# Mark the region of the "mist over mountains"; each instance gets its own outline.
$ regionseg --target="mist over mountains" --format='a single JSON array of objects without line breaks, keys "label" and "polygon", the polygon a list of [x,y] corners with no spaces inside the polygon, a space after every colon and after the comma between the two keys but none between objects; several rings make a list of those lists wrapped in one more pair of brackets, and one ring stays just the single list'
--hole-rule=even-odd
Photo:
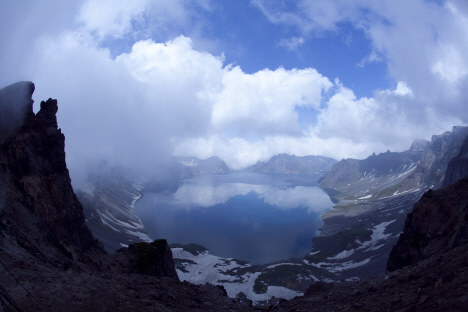
[{"label": "mist over mountains", "polygon": [[[321,215],[325,222],[320,236],[314,238],[313,250],[301,260],[288,260],[271,265],[253,266],[243,261],[210,255],[205,248],[195,245],[178,245],[173,247],[175,258],[165,240],[150,241],[140,221],[133,212],[133,203],[145,192],[145,185],[161,192],[174,192],[178,187],[177,181],[196,175],[226,175],[220,168],[228,168],[219,158],[174,160],[161,177],[134,176],[132,172],[103,164],[88,180],[88,189],[78,192],[78,199],[73,191],[65,161],[64,139],[55,116],[58,108],[56,100],[42,101],[39,113],[33,114],[30,98],[35,85],[25,82],[0,90],[0,94],[30,94],[13,104],[25,107],[20,122],[11,123],[9,134],[0,145],[0,230],[1,262],[10,269],[2,273],[1,304],[16,304],[36,310],[46,302],[51,309],[70,310],[94,309],[105,300],[107,308],[115,309],[126,289],[137,290],[127,294],[126,303],[139,310],[170,307],[177,311],[215,307],[219,311],[230,310],[249,311],[255,309],[247,298],[272,310],[290,310],[291,305],[322,310],[330,303],[353,308],[382,306],[404,308],[420,306],[426,311],[445,309],[459,310],[463,305],[461,288],[456,286],[467,282],[465,257],[467,245],[466,199],[467,187],[465,161],[468,127],[454,127],[453,131],[433,136],[431,141],[417,141],[405,152],[375,154],[363,160],[345,159],[339,162],[328,159],[330,170],[319,182],[329,187],[328,193],[339,201],[335,208]],[[317,156],[297,157],[282,154],[272,158],[267,175],[306,176],[313,180],[326,159]],[[384,291],[401,292],[398,301],[379,295]],[[279,302],[271,294],[290,298],[305,293],[303,297]],[[101,242],[95,239],[86,224],[106,246],[114,255],[106,255]],[[19,281],[26,282],[31,296],[24,296],[24,287],[17,286]],[[448,184],[459,177],[463,179],[440,190],[426,190]],[[379,277],[385,266],[391,271],[388,278]],[[207,280],[214,284],[224,283],[227,288],[205,284]],[[304,162],[310,166],[301,173],[298,169]],[[180,276],[202,286],[179,281]],[[311,171],[311,163],[318,165]],[[83,289],[94,289],[90,294]],[[349,282],[333,283],[345,279]]]},{"label": "mist over mountains", "polygon": [[2,113],[0,116],[0,143],[2,143],[5,139],[16,131],[23,124],[23,119],[28,109],[32,108],[33,100],[30,98],[34,91],[34,85],[30,82],[19,82],[1,89],[0,90],[0,110]]}]

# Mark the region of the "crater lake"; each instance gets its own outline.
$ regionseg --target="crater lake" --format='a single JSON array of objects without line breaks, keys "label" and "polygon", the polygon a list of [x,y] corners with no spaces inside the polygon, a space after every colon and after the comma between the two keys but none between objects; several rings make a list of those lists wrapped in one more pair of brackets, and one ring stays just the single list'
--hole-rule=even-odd
[{"label": "crater lake", "polygon": [[248,172],[235,172],[222,175],[203,175],[183,180],[183,184],[173,193],[147,193],[135,203],[135,212],[142,221],[151,239],[166,238],[169,244],[176,243],[186,244],[193,243],[205,246],[213,255],[234,258],[247,261],[253,264],[266,264],[297,257],[301,257],[309,253],[312,245],[311,239],[317,235],[323,223],[320,216],[324,212],[332,208],[333,203],[325,192],[316,186],[316,177],[272,174],[260,174]]}]

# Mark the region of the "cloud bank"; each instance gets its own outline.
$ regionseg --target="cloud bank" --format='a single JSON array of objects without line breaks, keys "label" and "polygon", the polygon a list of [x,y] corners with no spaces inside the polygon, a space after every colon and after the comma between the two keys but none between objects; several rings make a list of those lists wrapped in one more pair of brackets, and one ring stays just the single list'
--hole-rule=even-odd
[{"label": "cloud bank", "polygon": [[[232,169],[240,169],[282,152],[298,155],[322,155],[339,159],[347,157],[363,158],[374,152],[407,150],[413,140],[450,130],[452,126],[467,124],[466,104],[468,99],[468,7],[461,1],[445,1],[441,4],[429,1],[296,1],[286,8],[280,2],[251,1],[272,25],[286,28],[297,34],[274,44],[299,52],[309,38],[339,32],[344,23],[365,34],[371,44],[367,56],[357,66],[366,66],[373,62],[385,62],[391,84],[387,89],[375,90],[372,96],[357,98],[351,87],[344,85],[335,77],[326,77],[314,68],[266,68],[247,74],[239,64],[226,64],[224,53],[215,53],[219,38],[210,38],[206,31],[209,21],[203,18],[219,9],[220,5],[210,1],[95,1],[48,2],[32,1],[27,5],[20,1],[1,5],[0,37],[7,47],[0,55],[0,64],[4,70],[0,79],[2,86],[21,80],[31,80],[36,84],[35,103],[53,96],[59,100],[58,122],[66,136],[67,161],[74,182],[84,179],[87,164],[92,160],[105,159],[116,164],[147,170],[164,162],[172,155],[206,158],[215,155],[225,160]],[[41,23],[48,10],[58,19]],[[305,113],[310,119],[303,121]]]}]

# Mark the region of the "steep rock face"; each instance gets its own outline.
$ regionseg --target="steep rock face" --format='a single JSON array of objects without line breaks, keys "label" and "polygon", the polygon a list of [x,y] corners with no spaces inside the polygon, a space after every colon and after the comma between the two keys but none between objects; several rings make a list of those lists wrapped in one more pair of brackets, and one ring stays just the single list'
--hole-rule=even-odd
[{"label": "steep rock face", "polygon": [[458,246],[468,243],[468,178],[465,178],[447,187],[436,191],[430,190],[426,192],[408,215],[404,225],[403,232],[400,236],[397,243],[392,250],[387,265],[387,270],[392,271],[416,263],[422,260],[448,251]]},{"label": "steep rock face", "polygon": [[443,186],[447,186],[451,184],[456,182],[461,179],[468,176],[468,135],[464,141],[457,157],[453,158],[449,163],[446,171],[444,179]]},{"label": "steep rock face", "polygon": [[[65,164],[64,136],[57,127],[56,115],[57,109],[57,101],[50,99],[45,102],[41,102],[41,108],[37,115],[33,114],[31,97],[35,86],[30,83],[25,85],[21,93],[30,92],[23,102],[24,107],[23,112],[22,124],[17,131],[13,129],[0,147],[0,178],[4,195],[3,207],[0,209],[1,231],[4,247],[14,248],[20,246],[45,261],[59,265],[73,260],[81,262],[86,260],[89,255],[95,255],[105,253],[102,247],[94,237],[86,226],[82,207],[71,187],[68,169]],[[18,89],[13,87],[10,97],[13,98]]]},{"label": "steep rock face", "polygon": [[349,159],[343,159],[332,167],[330,171],[320,182],[319,186],[325,188],[334,188],[351,197],[347,199],[363,197],[368,198],[375,198],[386,197],[413,189],[419,188],[424,182],[418,165],[424,162],[425,156],[429,151],[425,148],[412,148],[410,150],[400,153],[387,151],[378,155],[374,154],[363,160]]},{"label": "steep rock face", "polygon": [[436,188],[442,187],[442,185],[447,167],[450,161],[459,154],[463,142],[468,134],[468,127],[454,126],[451,132],[446,132],[441,135],[434,135],[431,140],[431,150],[434,152],[435,158],[427,173],[427,181]]}]

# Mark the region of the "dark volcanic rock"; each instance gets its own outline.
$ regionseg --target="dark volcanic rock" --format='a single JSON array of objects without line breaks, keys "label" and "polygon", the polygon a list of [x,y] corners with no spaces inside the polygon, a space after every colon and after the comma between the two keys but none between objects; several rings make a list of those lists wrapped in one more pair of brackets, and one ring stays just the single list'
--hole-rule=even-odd
[{"label": "dark volcanic rock", "polygon": [[304,296],[295,298],[289,301],[283,301],[269,311],[387,311],[466,311],[466,303],[468,299],[466,292],[466,286],[468,282],[468,245],[463,245],[441,255],[433,257],[415,265],[409,266],[388,275],[384,278],[378,278],[362,279],[356,282],[326,283],[317,283],[309,287]]},{"label": "dark volcanic rock", "polygon": [[414,207],[412,212],[407,217],[404,227],[403,232],[400,236],[398,241],[391,251],[387,266],[388,271],[393,271],[418,262],[429,257],[441,254],[458,246],[468,243],[468,178],[465,178],[443,189],[434,191],[430,190],[425,193],[420,200]]},{"label": "dark volcanic rock", "polygon": [[[12,249],[14,245],[20,246],[46,261],[57,264],[67,263],[71,260],[78,261],[87,261],[87,256],[105,253],[102,247],[94,237],[86,226],[82,207],[73,191],[70,181],[69,173],[65,163],[64,136],[58,128],[55,115],[57,111],[57,101],[51,99],[41,103],[41,109],[35,116],[30,105],[24,113],[22,126],[8,137],[0,147],[0,180],[3,185],[5,197],[0,213],[2,222],[0,226],[4,245],[7,241]],[[35,88],[28,86],[31,91]]]},{"label": "dark volcanic rock", "polygon": [[121,273],[134,274],[132,273],[142,274],[159,277],[167,277],[179,280],[175,267],[171,249],[169,247],[165,239],[161,239],[148,243],[144,242],[132,244],[127,248],[121,248],[114,254],[109,257],[117,264],[117,268]]},{"label": "dark volcanic rock", "polygon": [[451,184],[456,182],[461,179],[468,176],[468,135],[464,141],[457,157],[453,158],[448,165],[446,173],[444,179],[443,186],[447,186]]}]

